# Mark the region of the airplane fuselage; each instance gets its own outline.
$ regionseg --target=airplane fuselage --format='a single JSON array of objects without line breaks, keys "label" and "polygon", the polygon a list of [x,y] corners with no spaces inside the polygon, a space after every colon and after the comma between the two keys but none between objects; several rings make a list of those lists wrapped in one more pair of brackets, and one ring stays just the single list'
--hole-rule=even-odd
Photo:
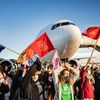
[{"label": "airplane fuselage", "polygon": [[[58,21],[47,26],[43,29],[41,30],[37,37],[41,35],[42,33],[46,32],[55,48],[58,50],[59,56],[63,56],[62,55],[65,45],[67,45],[67,51],[65,55],[65,56],[69,58],[72,57],[79,47],[81,42],[81,32],[77,25],[76,26],[73,22],[65,20],[62,20]],[[51,60],[55,51],[52,51],[46,55],[41,59],[45,60]]]}]

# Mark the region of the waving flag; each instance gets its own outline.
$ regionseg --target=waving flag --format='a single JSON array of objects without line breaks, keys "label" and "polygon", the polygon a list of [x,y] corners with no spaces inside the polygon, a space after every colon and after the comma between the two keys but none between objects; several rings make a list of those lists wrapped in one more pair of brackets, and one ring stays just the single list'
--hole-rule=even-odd
[{"label": "waving flag", "polygon": [[92,26],[94,27],[89,27],[86,31],[81,34],[83,35],[93,39],[98,39],[100,36],[100,26]]},{"label": "waving flag", "polygon": [[6,48],[6,47],[0,44],[0,52]]},{"label": "waving flag", "polygon": [[54,54],[54,56],[52,60],[53,65],[55,69],[57,69],[59,65],[60,58],[57,50],[56,50]]},{"label": "waving flag", "polygon": [[[26,59],[29,59],[34,57],[34,52],[35,52],[40,56],[38,57],[42,57],[52,50],[54,50],[54,47],[51,42],[49,38],[50,37],[48,37],[46,32],[45,31],[42,35],[33,42],[22,52],[18,58],[18,60],[16,61],[21,62]],[[21,61],[21,59],[22,59],[22,60]]]}]

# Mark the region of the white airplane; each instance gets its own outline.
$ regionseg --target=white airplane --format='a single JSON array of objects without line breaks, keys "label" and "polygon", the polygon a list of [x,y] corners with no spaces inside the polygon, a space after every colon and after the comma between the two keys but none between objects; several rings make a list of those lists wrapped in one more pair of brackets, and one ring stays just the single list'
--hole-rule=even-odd
[{"label": "white airplane", "polygon": [[[59,21],[52,23],[51,24],[47,26],[39,32],[39,33],[36,38],[37,38],[42,34],[45,32],[46,32],[55,48],[56,48],[59,54],[59,56],[61,56],[63,52],[65,45],[67,45],[67,53],[65,54],[67,58],[68,56],[68,58],[72,57],[79,47],[81,42],[81,32],[79,28],[76,24],[71,21],[67,20],[59,20]],[[46,55],[42,58],[42,61],[52,60],[53,56],[53,55],[55,51],[52,51]]]}]

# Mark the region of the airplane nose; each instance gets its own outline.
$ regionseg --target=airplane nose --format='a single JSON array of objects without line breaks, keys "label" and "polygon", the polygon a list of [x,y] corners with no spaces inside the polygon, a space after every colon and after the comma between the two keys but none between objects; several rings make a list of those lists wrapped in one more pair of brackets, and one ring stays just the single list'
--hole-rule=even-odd
[{"label": "airplane nose", "polygon": [[66,33],[65,41],[66,39],[67,48],[67,52],[66,56],[69,58],[72,57],[75,52],[76,52],[80,45],[81,41],[81,31],[80,30],[77,26],[71,25],[70,26],[65,28],[66,32],[65,35]]},{"label": "airplane nose", "polygon": [[[67,51],[65,55],[65,56],[69,58],[72,57],[79,47],[81,42],[81,32],[79,28],[72,22],[65,20],[61,20],[63,21],[60,21],[50,24],[40,31],[39,35],[40,35],[45,32],[46,32],[51,41],[54,46],[58,51],[60,57],[63,53],[63,51],[66,44],[67,46]],[[46,60],[48,59],[51,60],[54,54],[54,51],[51,51],[51,52],[44,56],[43,59],[43,60],[47,59]],[[54,25],[58,25],[58,26],[52,29],[52,28]],[[58,23],[63,23],[65,24],[63,25],[60,24],[60,27]]]}]

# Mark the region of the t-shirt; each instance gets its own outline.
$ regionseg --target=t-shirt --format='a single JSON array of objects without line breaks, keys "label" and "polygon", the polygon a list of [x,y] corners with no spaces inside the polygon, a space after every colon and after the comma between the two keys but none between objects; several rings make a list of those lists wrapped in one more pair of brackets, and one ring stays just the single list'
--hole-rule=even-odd
[{"label": "t-shirt", "polygon": [[68,83],[64,83],[66,84],[61,85],[61,100],[72,100],[72,97],[70,85]]}]

